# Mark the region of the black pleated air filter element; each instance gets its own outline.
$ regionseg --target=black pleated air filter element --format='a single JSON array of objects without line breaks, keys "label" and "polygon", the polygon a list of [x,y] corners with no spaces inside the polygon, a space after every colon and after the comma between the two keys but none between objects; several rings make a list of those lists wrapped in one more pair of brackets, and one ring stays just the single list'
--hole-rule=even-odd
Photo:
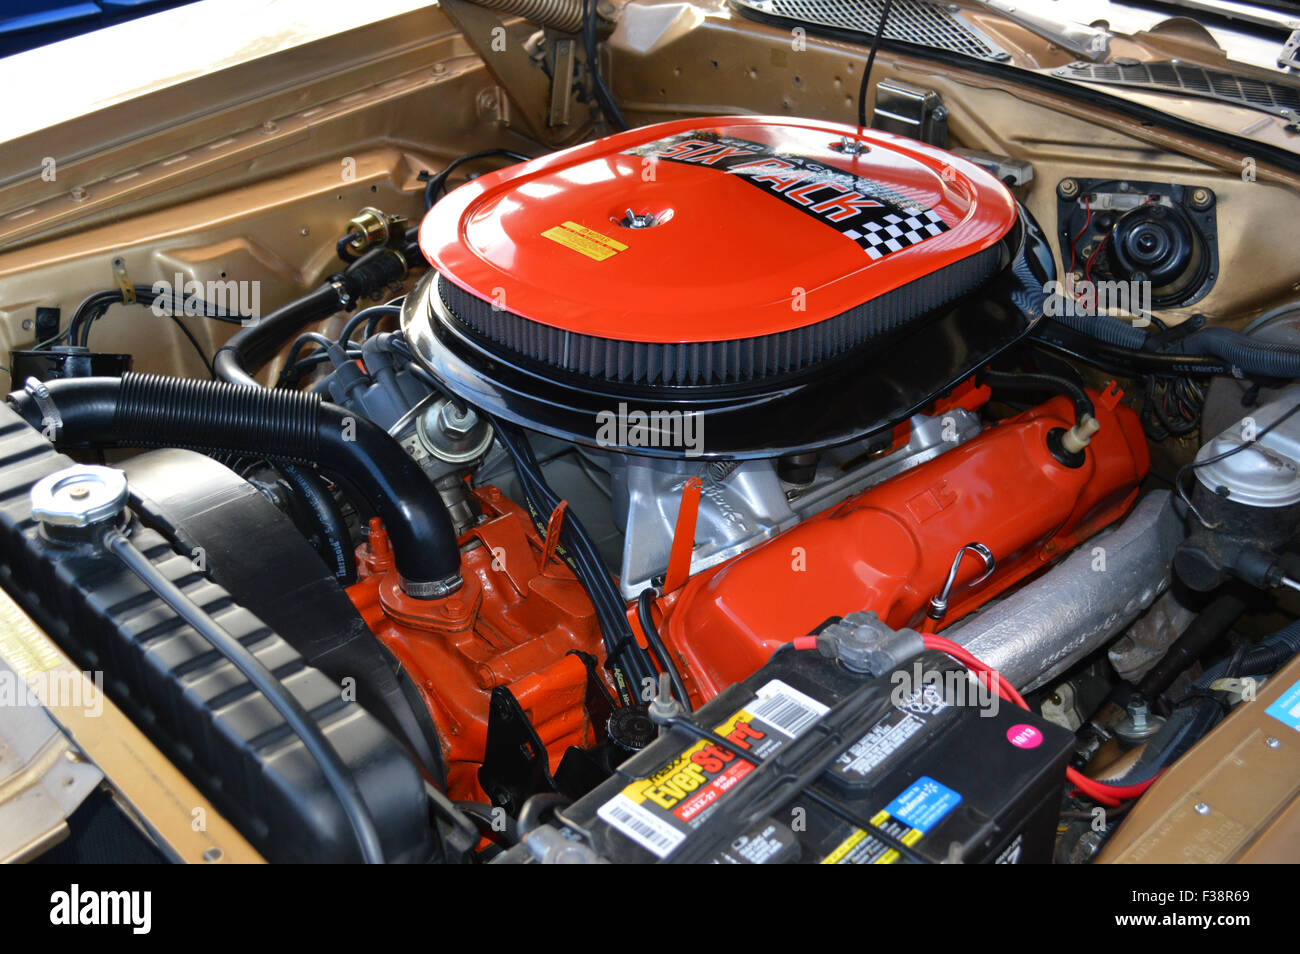
[{"label": "black pleated air filter element", "polygon": [[1004,250],[1000,243],[827,319],[804,327],[749,338],[698,342],[640,342],[597,337],[556,328],[506,311],[470,293],[439,274],[436,290],[448,314],[465,330],[490,348],[499,348],[547,366],[602,381],[621,384],[690,387],[763,381],[808,370],[892,333],[981,286],[1000,266]]}]

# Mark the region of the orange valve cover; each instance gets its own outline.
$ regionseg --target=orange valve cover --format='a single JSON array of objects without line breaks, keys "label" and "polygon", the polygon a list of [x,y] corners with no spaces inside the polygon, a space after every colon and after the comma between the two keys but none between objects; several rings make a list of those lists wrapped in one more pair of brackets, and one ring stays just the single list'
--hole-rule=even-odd
[{"label": "orange valve cover", "polygon": [[989,428],[980,436],[802,523],[742,557],[692,577],[675,601],[663,635],[691,681],[690,691],[702,701],[756,671],[782,643],[809,632],[830,617],[870,609],[895,628],[921,625],[929,599],[939,593],[958,550],[970,542],[982,543],[992,551],[998,568],[989,578],[971,586],[982,570],[977,559],[962,562],[944,624],[953,622],[1096,534],[1131,508],[1149,465],[1148,447],[1136,413],[1119,403],[1117,391],[1094,396],[1100,429],[1089,445],[1083,465],[1075,469],[1059,463],[1048,450],[1047,433],[1074,423],[1073,406],[1062,396]]}]

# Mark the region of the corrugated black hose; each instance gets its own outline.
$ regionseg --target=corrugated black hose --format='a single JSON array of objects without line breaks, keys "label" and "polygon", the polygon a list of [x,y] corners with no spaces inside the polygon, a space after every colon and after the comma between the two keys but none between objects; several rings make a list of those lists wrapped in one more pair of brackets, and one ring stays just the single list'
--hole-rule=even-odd
[{"label": "corrugated black hose", "polygon": [[1224,327],[1207,327],[1171,341],[1164,348],[1152,342],[1144,330],[1109,315],[1076,314],[1068,310],[1063,314],[1050,316],[1050,322],[1061,325],[1119,349],[1154,356],[1185,356],[1191,359],[1215,359],[1242,373],[1280,379],[1300,378],[1300,348],[1259,340]]},{"label": "corrugated black hose", "polygon": [[[63,421],[57,442],[75,444],[189,448],[206,452],[229,451],[256,454],[270,460],[315,464],[328,472],[382,519],[394,547],[396,568],[409,595],[428,599],[445,595],[459,586],[460,555],[450,517],[422,470],[392,437],[373,423],[313,394],[153,375],[128,374],[121,378],[80,378],[47,382],[49,396]],[[9,394],[9,403],[32,425],[39,428],[46,415],[32,395],[20,390]]]}]

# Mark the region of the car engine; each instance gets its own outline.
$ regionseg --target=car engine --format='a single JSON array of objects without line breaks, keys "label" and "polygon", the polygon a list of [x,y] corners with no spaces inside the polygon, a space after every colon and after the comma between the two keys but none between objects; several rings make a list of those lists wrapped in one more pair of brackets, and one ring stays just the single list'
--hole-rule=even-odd
[{"label": "car engine", "polygon": [[[872,123],[763,95],[727,109],[629,107],[639,122],[620,129],[563,5],[453,2],[442,5],[468,43],[499,22],[549,81],[546,105],[504,84],[513,104],[462,97],[499,134],[449,162],[404,143],[398,172],[321,186],[326,211],[223,188],[218,198],[265,208],[286,230],[276,251],[216,229],[170,244],[146,217],[209,199],[157,203],[127,220],[146,240],[113,239],[65,289],[51,283],[60,235],[0,251],[26,339],[10,334],[11,393],[0,411],[0,585],[35,634],[0,643],[0,662],[31,683],[37,657],[87,676],[232,829],[226,848],[153,834],[149,848],[173,860],[199,849],[288,862],[1021,862],[1189,859],[1198,807],[1172,836],[1165,805],[1210,802],[1178,773],[1198,759],[1224,774],[1250,718],[1294,754],[1297,633],[1300,431],[1294,269],[1239,277],[1242,179],[1160,159],[1033,158],[972,149],[977,111],[951,112],[895,78],[878,79]],[[1234,805],[1240,838],[1199,861],[1294,853],[1294,835],[1261,835],[1288,803],[1280,786],[1256,814]],[[620,82],[672,86],[656,51],[694,33],[686,17],[623,63]],[[792,13],[770,3],[752,19],[701,14],[700,22],[758,50]],[[202,373],[164,356],[123,317],[141,306],[196,348]],[[668,5],[636,0],[618,6],[611,47],[625,58]],[[290,259],[297,289],[254,286],[276,306],[264,311],[237,281]],[[110,262],[114,284],[80,299],[75,290]],[[1292,215],[1300,190],[1283,186],[1276,214]],[[464,76],[498,68],[462,51]],[[1098,290],[1135,297],[1098,306]]]}]

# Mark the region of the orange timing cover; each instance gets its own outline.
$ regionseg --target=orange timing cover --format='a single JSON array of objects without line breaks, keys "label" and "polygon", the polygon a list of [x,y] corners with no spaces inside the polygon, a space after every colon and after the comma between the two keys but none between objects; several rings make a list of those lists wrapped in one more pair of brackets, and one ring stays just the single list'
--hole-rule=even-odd
[{"label": "orange timing cover", "polygon": [[475,492],[487,519],[461,538],[463,587],[454,596],[438,601],[413,600],[402,593],[385,534],[372,525],[369,545],[358,548],[360,580],[348,592],[372,630],[398,658],[420,690],[436,724],[448,770],[448,792],[455,798],[488,802],[476,776],[486,745],[491,690],[500,685],[510,689],[546,746],[552,773],[569,746],[587,747],[595,742],[584,705],[588,672],[575,650],[604,658],[594,610],[582,586],[567,566],[554,559],[542,568],[543,544],[527,515],[494,487]]},{"label": "orange timing cover", "polygon": [[[697,704],[758,670],[775,648],[835,615],[871,608],[895,627],[918,623],[929,599],[941,588],[957,549],[974,540],[989,545],[998,561],[997,572],[974,590],[963,589],[978,574],[977,561],[964,562],[945,622],[953,622],[1123,516],[1148,468],[1147,446],[1137,416],[1112,394],[1094,396],[1100,428],[1078,470],[1060,465],[1046,448],[1047,431],[1073,423],[1073,407],[1062,397],[999,424],[973,440],[803,523],[733,561],[701,573],[660,602],[661,630]],[[448,768],[448,789],[453,798],[487,801],[476,777],[485,749],[491,689],[505,685],[515,695],[546,746],[552,773],[569,746],[590,746],[594,738],[585,708],[586,670],[574,649],[605,660],[592,606],[568,567],[551,558],[526,513],[491,487],[475,491],[488,519],[462,537],[464,588],[450,598],[434,602],[410,600],[400,590],[383,529],[372,527],[371,542],[358,550],[362,579],[348,591],[373,631],[392,650],[420,688],[439,731]]]}]

